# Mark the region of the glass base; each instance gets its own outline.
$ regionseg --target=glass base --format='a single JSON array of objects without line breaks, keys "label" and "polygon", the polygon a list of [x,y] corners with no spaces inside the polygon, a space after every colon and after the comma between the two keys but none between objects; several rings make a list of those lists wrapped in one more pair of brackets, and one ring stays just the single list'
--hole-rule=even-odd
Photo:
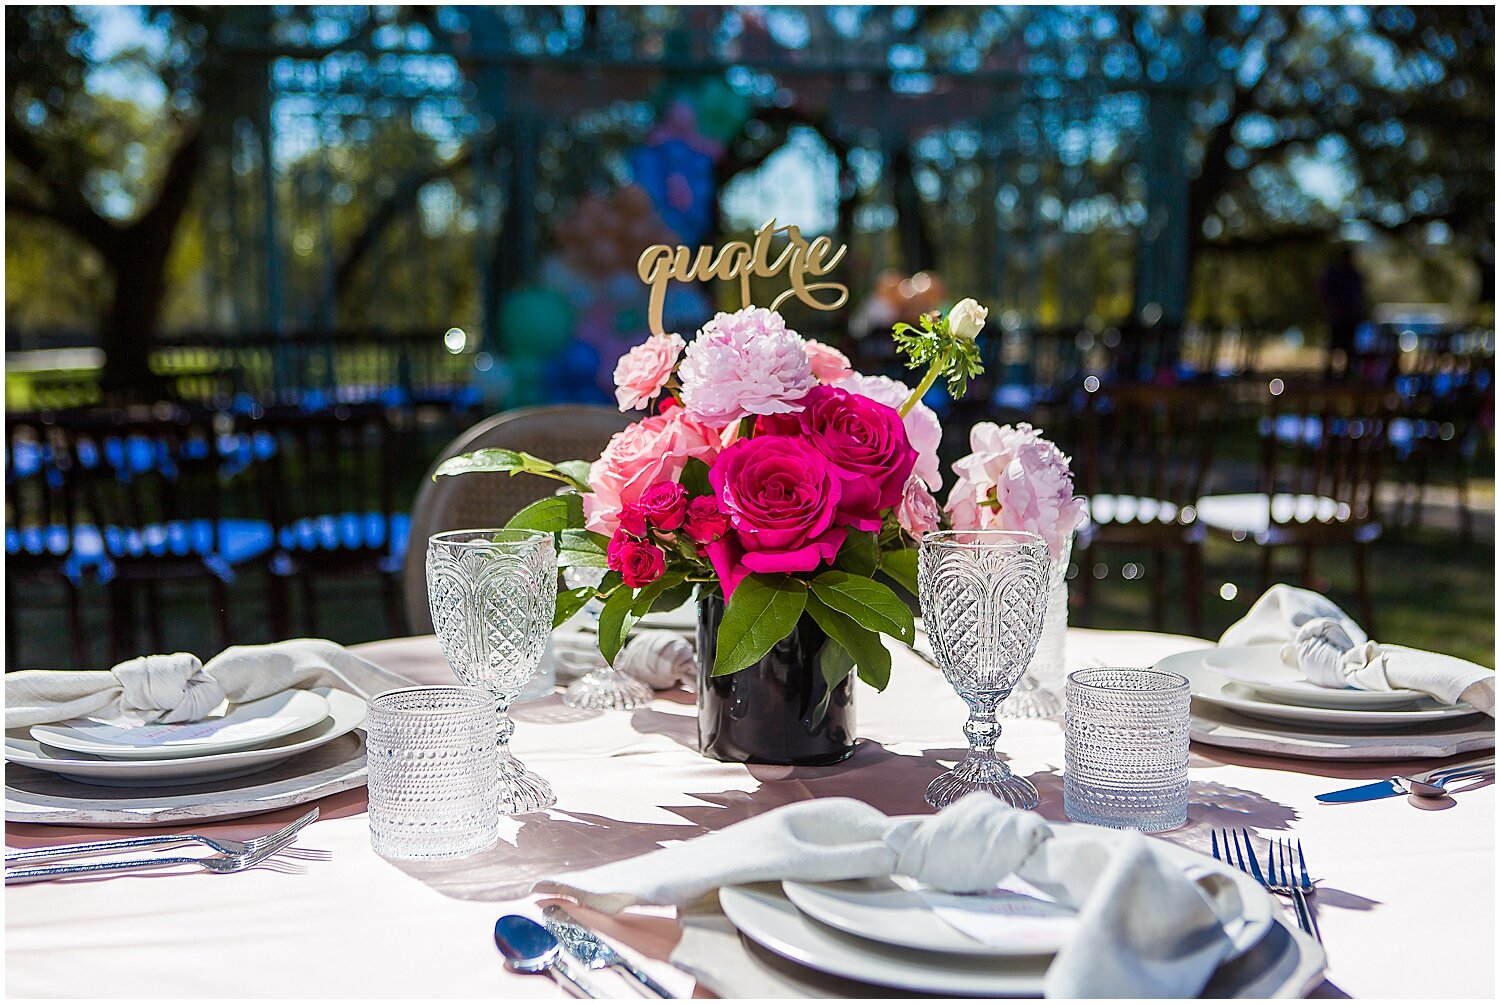
[{"label": "glass base", "polygon": [[573,682],[563,693],[563,702],[570,707],[592,710],[631,710],[647,706],[654,698],[654,690],[644,683],[607,665],[588,673]]},{"label": "glass base", "polygon": [[500,815],[517,815],[541,810],[553,806],[556,802],[556,797],[547,781],[537,774],[529,770],[515,757],[504,754],[499,757],[499,789],[498,793],[499,811]]},{"label": "glass base", "polygon": [[999,717],[1021,719],[1049,719],[1063,715],[1064,707],[1062,696],[1041,687],[1029,675],[1024,677],[1010,695],[1000,706],[998,713]]},{"label": "glass base", "polygon": [[942,808],[973,792],[986,791],[1012,806],[1022,809],[1033,809],[1039,804],[1039,794],[1029,780],[1013,774],[1005,763],[999,760],[991,753],[972,753],[949,772],[935,779],[927,788],[925,797],[928,804],[936,808]]}]

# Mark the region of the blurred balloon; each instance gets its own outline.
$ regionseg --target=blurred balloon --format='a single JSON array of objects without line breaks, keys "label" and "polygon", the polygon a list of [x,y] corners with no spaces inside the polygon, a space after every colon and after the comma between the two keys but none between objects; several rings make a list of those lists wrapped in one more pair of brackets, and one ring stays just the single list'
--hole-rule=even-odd
[{"label": "blurred balloon", "polygon": [[750,103],[747,97],[735,90],[721,78],[715,77],[703,80],[692,99],[696,114],[698,130],[706,137],[722,144],[728,142],[738,135],[750,116]]},{"label": "blurred balloon", "polygon": [[499,320],[500,337],[506,356],[514,360],[535,360],[548,358],[563,350],[571,339],[574,326],[574,311],[567,297],[555,290],[532,287],[517,290],[509,295],[501,305]]}]

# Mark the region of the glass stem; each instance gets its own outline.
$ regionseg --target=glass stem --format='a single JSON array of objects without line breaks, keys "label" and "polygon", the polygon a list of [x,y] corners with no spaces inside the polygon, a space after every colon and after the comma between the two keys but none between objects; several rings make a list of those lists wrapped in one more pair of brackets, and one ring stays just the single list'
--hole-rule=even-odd
[{"label": "glass stem", "polygon": [[510,757],[508,743],[515,729],[515,724],[508,713],[508,704],[497,704],[497,718],[496,741],[499,755],[502,759]]},{"label": "glass stem", "polygon": [[970,715],[964,726],[964,732],[969,743],[972,756],[993,756],[995,747],[1002,730],[995,713],[1004,695],[990,693],[962,694],[970,710]]}]

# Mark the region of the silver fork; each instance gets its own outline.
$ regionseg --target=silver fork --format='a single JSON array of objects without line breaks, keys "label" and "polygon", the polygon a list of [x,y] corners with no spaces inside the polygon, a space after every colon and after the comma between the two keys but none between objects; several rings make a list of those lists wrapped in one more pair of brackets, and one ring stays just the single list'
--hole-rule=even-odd
[{"label": "silver fork", "polygon": [[6,869],[5,885],[51,880],[64,877],[110,873],[165,867],[175,865],[194,865],[214,873],[225,874],[261,867],[289,874],[305,874],[305,866],[271,858],[296,836],[294,831],[281,837],[279,842],[265,843],[252,852],[241,855],[219,855],[207,857],[153,857],[120,861],[95,862],[82,864],[48,865],[30,868]]},{"label": "silver fork", "polygon": [[[1305,894],[1313,885],[1307,875],[1304,862],[1301,871],[1301,881],[1294,880],[1289,871],[1284,850],[1279,871],[1268,850],[1268,866],[1271,870],[1270,874],[1263,872],[1254,851],[1248,830],[1243,828],[1238,832],[1228,829],[1211,831],[1211,851],[1215,859],[1234,865],[1251,876],[1267,890],[1291,898],[1300,929],[1321,941],[1321,936],[1314,925]],[[1302,860],[1299,841],[1299,861]]]},{"label": "silver fork", "polygon": [[[319,810],[315,808],[275,832],[245,841],[240,841],[197,834],[176,834],[97,841],[37,848],[14,852],[5,856],[6,867],[19,863],[107,853],[147,847],[168,846],[189,842],[201,843],[223,855],[234,856],[253,854],[262,848],[295,834],[318,818]],[[325,861],[331,859],[331,851],[287,846],[282,851],[282,856],[310,860]]]}]

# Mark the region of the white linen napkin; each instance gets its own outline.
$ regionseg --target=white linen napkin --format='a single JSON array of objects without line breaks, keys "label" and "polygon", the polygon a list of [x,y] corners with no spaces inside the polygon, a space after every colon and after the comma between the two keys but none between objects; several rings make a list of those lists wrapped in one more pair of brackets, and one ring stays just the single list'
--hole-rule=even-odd
[{"label": "white linen napkin", "polygon": [[975,792],[933,816],[889,817],[864,802],[847,798],[821,798],[781,807],[716,832],[627,860],[538,882],[537,892],[571,897],[594,908],[613,913],[635,904],[691,906],[722,886],[784,879],[822,881],[900,874],[946,892],[979,892],[1014,874],[1079,912],[1078,932],[1055,958],[1044,981],[1048,997],[1192,997],[1200,991],[1232,946],[1206,894],[1140,834],[1074,824],[1056,831],[1040,815],[1011,808],[989,794]]},{"label": "white linen napkin", "polygon": [[1284,664],[1301,670],[1311,683],[1337,689],[1348,687],[1370,691],[1417,690],[1449,704],[1462,700],[1494,717],[1496,673],[1492,670],[1455,657],[1393,645],[1376,643],[1343,611],[1321,594],[1280,583],[1269,588],[1241,620],[1224,631],[1220,645],[1280,644]]},{"label": "white linen napkin", "polygon": [[382,669],[328,640],[297,639],[267,645],[230,647],[205,664],[189,653],[144,656],[122,663],[107,671],[22,671],[5,675],[5,727],[9,729],[90,716],[117,723],[152,722],[176,723],[200,720],[226,698],[235,704],[257,699],[289,689],[328,686],[368,697],[385,691],[411,685],[410,681]]}]

